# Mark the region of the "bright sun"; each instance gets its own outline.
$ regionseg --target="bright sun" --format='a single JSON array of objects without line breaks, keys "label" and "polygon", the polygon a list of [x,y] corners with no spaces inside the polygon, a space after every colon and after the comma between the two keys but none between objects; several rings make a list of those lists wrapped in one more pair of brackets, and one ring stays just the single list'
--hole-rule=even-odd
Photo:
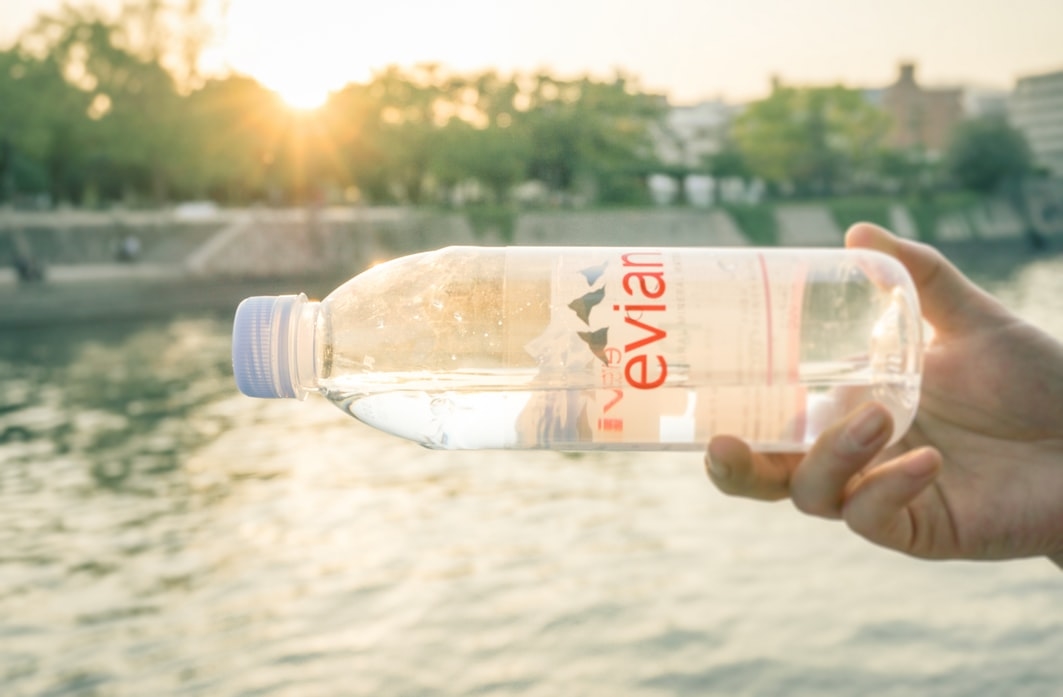
[{"label": "bright sun", "polygon": [[311,80],[292,79],[292,80],[275,81],[270,86],[288,106],[294,109],[308,111],[318,109],[326,103],[330,91],[328,87],[315,83]]},{"label": "bright sun", "polygon": [[293,110],[312,111],[324,106],[332,92],[342,88],[359,77],[358,71],[352,72],[352,66],[360,65],[360,54],[351,52],[350,42],[331,35],[322,24],[327,21],[340,27],[352,24],[334,15],[345,3],[338,3],[333,0],[300,0],[305,10],[293,16],[289,3],[278,0],[225,0],[228,11],[220,30],[215,63],[221,68],[252,77],[265,87],[273,91]]},{"label": "bright sun", "polygon": [[263,85],[276,93],[290,108],[301,111],[311,111],[322,107],[327,101],[331,91],[336,90],[335,83],[325,71],[309,68],[301,68],[289,62],[280,62],[276,60],[260,61],[254,65],[247,66],[247,72],[260,81]]}]

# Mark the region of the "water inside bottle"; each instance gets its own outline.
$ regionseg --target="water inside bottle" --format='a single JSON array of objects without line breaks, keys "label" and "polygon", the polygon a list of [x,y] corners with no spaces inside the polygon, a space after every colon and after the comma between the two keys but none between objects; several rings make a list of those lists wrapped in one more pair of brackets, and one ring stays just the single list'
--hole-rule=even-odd
[{"label": "water inside bottle", "polygon": [[535,371],[378,374],[340,377],[328,383],[324,395],[354,417],[378,429],[436,449],[541,448],[560,450],[597,450],[621,447],[633,450],[702,450],[713,435],[726,434],[742,437],[758,452],[790,452],[808,447],[823,430],[862,403],[873,400],[883,403],[893,415],[896,437],[907,430],[920,387],[917,374],[873,373],[866,363],[822,362],[803,365],[796,381],[757,385],[715,379],[712,383],[694,384],[677,375],[676,383],[653,391],[652,399],[630,388],[622,395],[627,407],[619,418],[601,407],[618,396],[598,388],[537,386]]}]

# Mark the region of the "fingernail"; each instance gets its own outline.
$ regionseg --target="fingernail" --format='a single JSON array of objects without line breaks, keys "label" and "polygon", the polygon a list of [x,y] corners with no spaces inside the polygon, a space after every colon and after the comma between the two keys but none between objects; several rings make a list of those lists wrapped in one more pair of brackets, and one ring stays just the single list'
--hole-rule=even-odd
[{"label": "fingernail", "polygon": [[709,470],[714,477],[721,480],[729,478],[731,474],[731,469],[726,465],[714,459],[707,453],[705,457],[706,464]]},{"label": "fingernail", "polygon": [[847,431],[848,440],[852,445],[854,450],[863,451],[870,447],[882,437],[888,425],[888,419],[881,409],[869,404],[854,418]]}]

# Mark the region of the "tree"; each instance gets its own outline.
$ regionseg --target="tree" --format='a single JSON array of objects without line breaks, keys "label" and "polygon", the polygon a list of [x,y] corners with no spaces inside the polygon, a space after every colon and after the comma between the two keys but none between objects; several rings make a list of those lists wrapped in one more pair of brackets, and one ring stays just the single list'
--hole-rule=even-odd
[{"label": "tree", "polygon": [[802,193],[829,195],[836,192],[840,184],[871,166],[887,132],[888,121],[885,115],[867,102],[859,91],[836,86],[823,88],[799,88],[777,87],[768,98],[752,103],[734,122],[733,135],[752,173],[771,183]]},{"label": "tree", "polygon": [[53,202],[118,201],[163,203],[181,196],[209,196],[225,202],[246,202],[267,195],[271,200],[314,201],[327,189],[344,190],[354,185],[371,201],[422,203],[466,181],[476,181],[489,199],[505,203],[515,184],[534,177],[559,194],[581,193],[608,201],[630,201],[639,195],[645,173],[653,170],[649,127],[662,116],[664,101],[642,92],[624,74],[603,82],[586,77],[563,81],[547,74],[502,76],[493,71],[448,77],[432,64],[382,70],[366,84],[352,83],[333,95],[320,113],[296,113],[284,107],[276,95],[251,78],[232,74],[205,80],[197,72],[199,53],[209,34],[201,17],[204,0],[130,0],[113,16],[92,5],[65,5],[54,14],[43,14],[11,50],[0,51],[0,200],[19,193],[48,194]]},{"label": "tree", "polygon": [[505,203],[512,188],[523,179],[527,160],[532,152],[525,133],[517,127],[493,125],[478,128],[458,119],[454,119],[442,129],[434,155],[433,166],[437,181],[446,188],[450,188],[466,180],[474,180],[486,189],[495,203]]},{"label": "tree", "polygon": [[37,194],[48,193],[53,201],[80,199],[81,185],[89,144],[91,125],[85,115],[91,101],[89,96],[66,82],[58,65],[46,57],[38,58],[16,45],[12,50],[0,52],[0,141],[4,148],[0,200],[6,200],[18,191]]},{"label": "tree", "polygon": [[879,185],[885,187],[887,191],[909,194],[919,192],[926,194],[938,177],[939,163],[928,158],[922,148],[888,148],[882,150],[879,154],[875,168],[879,177]]},{"label": "tree", "polygon": [[433,175],[445,194],[464,181],[473,180],[486,189],[494,203],[506,203],[512,188],[524,178],[531,151],[527,130],[514,123],[519,111],[520,89],[515,79],[506,79],[491,70],[468,77],[452,77],[444,87],[446,108],[454,114],[442,128],[436,141],[432,162]]},{"label": "tree", "polygon": [[[143,57],[132,51],[133,40],[127,35],[129,27],[106,18],[98,9],[91,7],[81,9],[66,5],[56,15],[43,15],[21,41],[43,49],[43,60],[51,64],[67,83],[81,92],[88,101],[88,108],[79,112],[91,121],[94,145],[121,174],[128,194],[146,194],[158,202],[166,199],[168,187],[183,153],[176,131],[181,124],[180,103],[172,77],[155,58],[152,48]],[[60,138],[63,150],[70,153],[74,144],[70,134],[64,131]],[[54,183],[62,178],[57,170],[51,175]],[[56,162],[69,159],[66,154]]]},{"label": "tree", "polygon": [[527,131],[531,149],[527,172],[529,177],[541,181],[551,190],[570,194],[576,191],[578,182],[585,178],[598,187],[597,195],[602,199],[615,202],[631,196],[630,181],[641,180],[645,173],[654,169],[651,165],[654,159],[650,127],[664,117],[664,102],[655,96],[639,92],[630,79],[618,74],[612,81],[598,82],[587,77],[566,82],[542,73],[535,78],[534,88],[528,96],[529,108],[519,114],[518,125]]},{"label": "tree", "polygon": [[746,157],[732,138],[728,137],[718,151],[706,157],[704,163],[713,180],[713,201],[722,202],[721,185],[725,179],[739,179],[745,182],[752,176]]},{"label": "tree", "polygon": [[285,185],[278,172],[290,149],[286,144],[286,112],[278,96],[249,77],[230,76],[209,81],[184,99],[184,134],[191,157],[183,164],[181,182],[190,196],[205,196],[235,202],[244,202],[264,197],[269,191]]},{"label": "tree", "polygon": [[1018,180],[1032,171],[1032,156],[1024,135],[1009,125],[1003,117],[987,116],[968,120],[957,127],[946,154],[946,167],[950,174],[963,188],[982,194],[992,193],[1000,189],[1006,182]]}]

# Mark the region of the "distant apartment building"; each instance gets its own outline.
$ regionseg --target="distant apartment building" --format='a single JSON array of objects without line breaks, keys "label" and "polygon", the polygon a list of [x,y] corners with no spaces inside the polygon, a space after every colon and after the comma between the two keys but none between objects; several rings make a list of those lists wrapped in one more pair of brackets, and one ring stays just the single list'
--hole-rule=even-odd
[{"label": "distant apartment building", "polygon": [[1053,176],[1063,177],[1063,70],[1024,77],[1018,80],[1010,102],[1009,115],[1012,125],[1025,135],[1037,164],[1047,169]]},{"label": "distant apartment building", "polygon": [[700,169],[704,167],[707,159],[720,150],[735,107],[720,100],[708,100],[691,105],[673,106],[668,110],[662,130],[655,135],[656,154],[663,163],[680,168]]},{"label": "distant apartment building", "polygon": [[1001,89],[981,87],[968,87],[963,89],[963,111],[966,118],[993,117],[1007,117],[1008,110],[1011,93],[1009,89]]},{"label": "distant apartment building", "polygon": [[661,204],[674,203],[682,196],[688,203],[701,206],[712,205],[717,196],[730,199],[747,197],[744,182],[716,182],[706,174],[709,159],[723,148],[729,126],[738,108],[721,100],[707,100],[691,105],[669,106],[664,122],[653,134],[655,153],[659,161],[668,168],[670,172],[652,175],[647,182],[654,201]]},{"label": "distant apartment building", "polygon": [[921,150],[932,157],[940,154],[947,148],[953,129],[964,117],[963,90],[950,88],[926,88],[916,83],[915,64],[905,63],[900,66],[900,72],[896,82],[874,95],[874,100],[892,119],[891,129],[886,141],[895,148]]}]

